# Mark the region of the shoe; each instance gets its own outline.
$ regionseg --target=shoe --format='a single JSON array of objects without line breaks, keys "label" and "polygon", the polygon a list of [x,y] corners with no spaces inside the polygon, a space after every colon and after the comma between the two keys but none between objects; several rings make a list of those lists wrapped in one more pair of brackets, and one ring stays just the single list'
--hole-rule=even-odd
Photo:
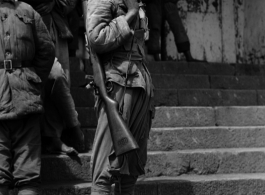
[{"label": "shoe", "polygon": [[60,138],[56,137],[44,137],[45,141],[43,143],[43,153],[48,154],[62,154],[72,156],[77,156],[78,154],[78,152],[72,147],[67,146],[66,144],[62,142]]},{"label": "shoe", "polygon": [[189,62],[196,62],[203,63],[207,63],[207,61],[203,60],[198,60],[193,58],[190,51],[189,50],[185,52],[184,51],[185,58],[186,56],[186,61]]},{"label": "shoe", "polygon": [[195,62],[202,63],[206,63],[208,62],[204,60],[200,60],[192,58],[193,59],[186,59],[187,62]]}]

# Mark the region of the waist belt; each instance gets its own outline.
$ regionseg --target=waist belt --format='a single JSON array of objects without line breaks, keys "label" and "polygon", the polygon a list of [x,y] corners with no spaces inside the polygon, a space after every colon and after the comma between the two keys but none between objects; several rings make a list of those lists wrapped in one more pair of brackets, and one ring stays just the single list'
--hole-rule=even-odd
[{"label": "waist belt", "polygon": [[31,67],[32,65],[32,61],[28,61],[14,60],[3,60],[5,61],[0,61],[0,69],[13,70],[11,69],[16,68]]}]

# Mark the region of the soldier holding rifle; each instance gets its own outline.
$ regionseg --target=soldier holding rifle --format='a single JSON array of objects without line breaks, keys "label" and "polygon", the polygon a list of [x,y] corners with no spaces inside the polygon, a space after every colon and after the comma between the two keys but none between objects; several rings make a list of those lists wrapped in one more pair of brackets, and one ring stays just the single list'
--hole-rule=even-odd
[{"label": "soldier holding rifle", "polygon": [[[92,51],[92,59],[95,85],[98,85],[97,79],[101,73],[94,68],[95,64],[100,63],[106,76],[108,96],[118,102],[118,110],[128,127],[131,134],[139,147],[135,150],[120,155],[120,150],[127,142],[128,138],[120,139],[117,144],[115,136],[119,136],[113,127],[113,122],[110,118],[111,109],[109,109],[101,90],[96,102],[96,107],[98,118],[98,123],[92,153],[91,163],[92,169],[92,195],[105,194],[110,194],[112,184],[115,183],[115,194],[121,194],[125,195],[133,194],[135,184],[139,175],[144,174],[144,169],[147,158],[147,141],[151,125],[153,109],[151,102],[153,95],[153,87],[150,75],[146,67],[144,50],[143,48],[147,27],[145,15],[141,4],[135,0],[88,0],[87,12],[86,23],[87,36],[89,45],[93,51],[97,53],[99,60],[95,59]],[[119,149],[116,145],[121,146]]]}]

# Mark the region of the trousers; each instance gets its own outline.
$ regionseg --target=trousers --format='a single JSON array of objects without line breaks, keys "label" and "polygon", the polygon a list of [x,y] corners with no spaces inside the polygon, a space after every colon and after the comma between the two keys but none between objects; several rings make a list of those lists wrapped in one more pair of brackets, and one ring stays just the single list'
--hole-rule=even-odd
[{"label": "trousers", "polygon": [[162,25],[162,21],[163,17],[168,22],[169,26],[173,33],[176,45],[179,53],[181,53],[190,50],[190,44],[189,39],[186,32],[181,19],[177,10],[178,9],[175,3],[173,3],[169,1],[165,1],[165,3],[162,2],[162,0],[153,0],[147,2],[147,6],[146,8],[147,14],[149,21],[149,26],[150,30],[149,39],[147,43],[148,53],[153,54],[161,53],[160,38]]},{"label": "trousers", "polygon": [[0,121],[0,187],[9,186],[20,188],[25,186],[29,186],[38,187],[40,184],[40,178],[41,156],[41,143],[40,124],[39,126],[40,118],[40,114],[36,115],[29,115],[28,117],[21,119]]},{"label": "trousers", "polygon": [[[152,113],[150,104],[151,100],[151,87],[150,89],[151,82],[145,74],[146,85],[147,85],[146,89],[138,87],[128,87],[126,88],[113,82],[113,91],[108,95],[118,102],[122,111],[122,116],[128,126],[139,146],[139,151],[127,154],[121,157],[117,157],[114,150],[109,127],[104,103],[98,99],[96,106],[98,117],[98,124],[93,145],[91,161],[92,179],[92,195],[105,194],[111,194],[111,185],[115,182],[115,194],[119,194],[126,195],[133,194],[135,184],[139,175],[144,174],[144,168],[147,158],[147,142],[151,125]],[[113,177],[110,170],[119,170],[120,174],[118,178]]]}]

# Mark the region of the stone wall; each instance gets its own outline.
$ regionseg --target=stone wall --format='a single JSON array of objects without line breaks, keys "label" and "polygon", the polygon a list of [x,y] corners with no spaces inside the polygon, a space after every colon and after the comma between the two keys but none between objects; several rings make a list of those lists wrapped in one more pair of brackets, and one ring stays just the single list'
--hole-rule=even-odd
[{"label": "stone wall", "polygon": [[[191,51],[194,57],[200,59],[204,59],[210,62],[241,63],[247,63],[262,64],[265,60],[265,27],[264,23],[265,17],[265,0],[256,0],[252,1],[248,0],[180,0],[176,2],[181,17],[191,42]],[[178,60],[183,58],[183,56],[178,54],[175,46],[173,34],[166,23],[165,34],[166,32],[166,51],[168,60]]]}]

